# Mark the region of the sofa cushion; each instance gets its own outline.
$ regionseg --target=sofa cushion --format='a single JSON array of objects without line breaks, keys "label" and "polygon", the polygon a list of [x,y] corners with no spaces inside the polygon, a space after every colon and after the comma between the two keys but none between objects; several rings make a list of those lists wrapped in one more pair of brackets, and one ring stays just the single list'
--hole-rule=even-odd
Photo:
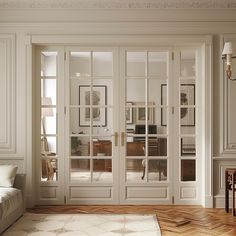
[{"label": "sofa cushion", "polygon": [[0,179],[0,187],[12,187],[13,185],[17,170],[17,166],[13,165],[0,165],[0,174],[1,172]]},{"label": "sofa cushion", "polygon": [[23,203],[21,190],[14,188],[10,188],[0,187],[0,220],[6,217],[18,208],[21,207],[23,207]]}]

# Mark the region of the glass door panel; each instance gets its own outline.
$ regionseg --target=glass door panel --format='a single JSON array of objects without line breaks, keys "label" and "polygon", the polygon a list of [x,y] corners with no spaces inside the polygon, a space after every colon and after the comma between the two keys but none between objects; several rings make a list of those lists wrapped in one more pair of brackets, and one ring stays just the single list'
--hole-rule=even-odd
[{"label": "glass door panel", "polygon": [[105,182],[110,184],[113,180],[113,171],[112,167],[113,159],[113,111],[114,107],[113,102],[113,52],[109,51],[90,51],[70,51],[69,63],[70,85],[70,140],[71,144],[70,149],[70,181],[79,184],[84,182],[93,183]]},{"label": "glass door panel", "polygon": [[176,204],[179,204],[183,202],[187,203],[194,204],[194,202],[198,203],[199,195],[199,179],[197,169],[198,164],[197,145],[196,139],[197,135],[196,128],[197,121],[196,119],[197,115],[196,92],[196,84],[198,73],[199,68],[197,68],[197,49],[182,49],[176,52],[180,61],[176,60],[176,64],[178,67],[178,75],[176,78],[176,86],[178,89],[176,104],[178,109],[176,120],[179,128],[177,134],[178,140],[177,144],[178,150],[179,155],[175,161],[175,166],[178,166],[178,174],[177,172],[178,180],[175,185],[176,191]]},{"label": "glass door panel", "polygon": [[168,86],[169,66],[169,53],[165,51],[161,52],[155,51],[126,51],[125,54],[126,58],[125,83],[125,97],[126,135],[126,141],[125,148],[126,160],[125,164],[126,168],[126,180],[129,184],[134,183],[166,181],[167,180],[168,166],[167,146],[168,130],[168,95],[167,90]]},{"label": "glass door panel", "polygon": [[41,51],[41,108],[40,106],[41,114],[41,175],[41,181],[58,181],[58,175],[57,171],[58,167],[58,156],[57,141],[58,137],[57,130],[57,57],[58,53],[50,51]]},{"label": "glass door panel", "polygon": [[179,138],[180,148],[180,156],[181,162],[180,169],[180,180],[185,182],[188,181],[196,181],[196,119],[196,97],[195,93],[196,73],[196,54],[195,50],[184,50],[180,52],[180,62],[179,93],[179,110],[180,118],[179,116],[180,124],[180,134]]}]

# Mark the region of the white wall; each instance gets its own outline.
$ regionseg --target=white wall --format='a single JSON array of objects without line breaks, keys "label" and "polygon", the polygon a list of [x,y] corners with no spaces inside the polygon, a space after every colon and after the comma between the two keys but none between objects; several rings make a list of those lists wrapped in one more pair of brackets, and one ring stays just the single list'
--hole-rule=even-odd
[{"label": "white wall", "polygon": [[[73,8],[73,3],[66,11],[61,7],[57,8],[47,5],[47,11],[45,11],[43,3],[32,5],[25,4],[23,7],[13,1],[10,5],[8,3],[0,5],[0,46],[1,54],[0,89],[1,95],[0,110],[3,111],[0,120],[0,163],[16,163],[19,167],[18,172],[27,173],[27,200],[28,206],[32,205],[34,188],[32,181],[32,165],[34,158],[32,147],[33,136],[32,131],[34,117],[32,99],[32,90],[31,63],[31,43],[40,42],[44,37],[44,43],[62,43],[69,40],[71,44],[80,44],[80,38],[87,38],[96,37],[98,45],[101,38],[109,40],[109,35],[116,36],[117,44],[130,46],[134,45],[131,41],[146,35],[152,36],[169,35],[170,39],[174,35],[213,35],[213,125],[212,129],[214,162],[214,193],[217,205],[222,207],[223,193],[224,168],[236,166],[236,149],[232,146],[225,150],[225,136],[229,138],[231,143],[236,143],[235,133],[236,129],[235,116],[235,84],[230,83],[228,90],[224,89],[227,84],[223,82],[222,62],[220,56],[222,48],[222,35],[236,35],[236,9],[227,9],[223,3],[225,9],[192,9],[172,9],[148,8],[140,3],[140,7],[134,7],[125,5],[126,9],[115,9],[117,5],[112,5],[109,10],[101,9],[107,5],[99,5],[99,9],[91,9],[96,7],[96,3],[85,10]],[[226,126],[224,114],[226,106],[230,112]],[[128,34],[129,40],[125,42],[122,37]],[[153,40],[149,45],[154,45]],[[4,93],[4,87],[8,93]]]}]

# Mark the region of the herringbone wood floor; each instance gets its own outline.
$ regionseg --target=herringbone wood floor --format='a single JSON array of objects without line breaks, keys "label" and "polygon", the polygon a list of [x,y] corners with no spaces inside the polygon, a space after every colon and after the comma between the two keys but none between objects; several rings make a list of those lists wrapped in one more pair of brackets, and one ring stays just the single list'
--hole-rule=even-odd
[{"label": "herringbone wood floor", "polygon": [[236,236],[236,217],[231,216],[231,213],[227,213],[222,209],[206,209],[199,206],[116,206],[70,206],[39,206],[35,208],[31,209],[27,209],[28,212],[39,213],[108,213],[121,214],[125,213],[142,214],[156,214],[158,221],[160,225],[163,236],[171,236],[175,235],[192,236]]}]

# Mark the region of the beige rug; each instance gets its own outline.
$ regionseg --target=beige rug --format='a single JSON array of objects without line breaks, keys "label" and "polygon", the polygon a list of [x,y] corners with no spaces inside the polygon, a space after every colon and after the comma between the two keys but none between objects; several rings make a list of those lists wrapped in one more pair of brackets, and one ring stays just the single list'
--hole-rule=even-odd
[{"label": "beige rug", "polygon": [[4,231],[3,236],[57,236],[104,236],[161,236],[161,232],[155,215],[145,215],[123,214],[37,214],[27,213],[21,218],[5,232]]}]

